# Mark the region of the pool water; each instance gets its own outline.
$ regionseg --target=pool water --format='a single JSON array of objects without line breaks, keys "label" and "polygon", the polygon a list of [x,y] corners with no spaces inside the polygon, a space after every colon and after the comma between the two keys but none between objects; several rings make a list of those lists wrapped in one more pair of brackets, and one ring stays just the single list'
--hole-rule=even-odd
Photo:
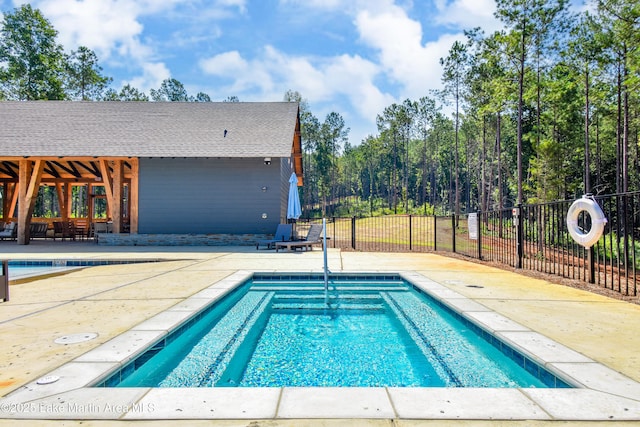
[{"label": "pool water", "polygon": [[11,265],[10,263],[8,273],[9,280],[14,281],[34,277],[46,275],[63,273],[80,268],[81,267],[74,267],[47,265]]},{"label": "pool water", "polygon": [[535,387],[566,386],[554,376],[525,360],[523,356],[504,346],[497,347],[480,336],[472,326],[397,276],[374,281],[352,280],[332,280],[326,292],[322,282],[274,279],[264,275],[242,286],[209,309],[187,327],[150,349],[101,385],[125,387],[252,387],[329,386],[362,387]]}]

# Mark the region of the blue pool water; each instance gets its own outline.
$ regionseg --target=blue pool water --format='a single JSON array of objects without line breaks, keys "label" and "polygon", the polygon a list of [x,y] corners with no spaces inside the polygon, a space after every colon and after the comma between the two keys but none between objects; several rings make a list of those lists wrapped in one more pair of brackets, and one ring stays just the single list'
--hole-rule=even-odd
[{"label": "blue pool water", "polygon": [[8,277],[10,281],[15,281],[55,274],[65,273],[77,269],[84,267],[117,264],[141,263],[146,262],[157,262],[160,260],[154,259],[149,259],[133,260],[129,259],[123,260],[88,260],[76,259],[72,260],[62,259],[56,259],[52,260],[10,260],[8,263]]},{"label": "blue pool water", "polygon": [[79,268],[80,267],[53,266],[52,265],[46,266],[15,265],[14,265],[9,265],[8,274],[9,280],[13,281],[33,277],[54,274],[58,274]]},{"label": "blue pool water", "polygon": [[325,293],[322,282],[315,280],[284,280],[266,275],[258,276],[226,297],[186,327],[156,345],[100,385],[126,387],[237,387],[329,386],[364,387],[388,386],[407,387],[567,387],[561,381],[506,346],[486,341],[473,326],[396,276],[377,277],[373,282],[350,277],[331,281],[329,292]]}]

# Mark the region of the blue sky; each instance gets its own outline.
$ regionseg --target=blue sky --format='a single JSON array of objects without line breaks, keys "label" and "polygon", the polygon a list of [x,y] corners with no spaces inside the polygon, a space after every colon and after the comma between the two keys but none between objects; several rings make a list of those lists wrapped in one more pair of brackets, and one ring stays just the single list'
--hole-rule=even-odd
[{"label": "blue sky", "polygon": [[[218,102],[235,95],[242,101],[281,101],[286,90],[298,90],[309,103],[311,110],[321,122],[330,111],[341,113],[350,129],[350,142],[356,145],[369,134],[377,134],[375,118],[389,104],[409,98],[416,99],[441,86],[439,59],[445,55],[455,39],[463,39],[462,31],[478,25],[491,32],[500,26],[493,16],[495,8],[493,0],[83,0],[35,0],[30,2],[33,7],[39,8],[59,33],[59,42],[69,51],[83,45],[95,50],[106,75],[113,77],[115,90],[128,83],[148,93],[166,78],[174,78],[182,82],[191,96],[202,90]],[[23,1],[0,0],[0,11],[7,11],[19,6]]]}]

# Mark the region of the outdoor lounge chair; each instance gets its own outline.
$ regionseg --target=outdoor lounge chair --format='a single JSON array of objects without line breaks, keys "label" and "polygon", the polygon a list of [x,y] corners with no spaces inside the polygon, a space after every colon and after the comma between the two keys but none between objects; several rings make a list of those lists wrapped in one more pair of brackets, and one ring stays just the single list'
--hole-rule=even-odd
[{"label": "outdoor lounge chair", "polygon": [[256,249],[258,250],[260,245],[266,245],[267,249],[271,249],[275,247],[275,242],[280,242],[291,241],[292,237],[292,224],[278,224],[274,238],[270,240],[263,240],[256,242]]},{"label": "outdoor lounge chair", "polygon": [[6,224],[4,228],[0,233],[0,240],[8,239],[12,239],[13,240],[17,239],[17,225],[15,222],[11,222],[7,224]]},{"label": "outdoor lounge chair", "polygon": [[32,222],[30,225],[30,229],[29,236],[30,234],[30,239],[39,238],[47,238],[48,223]]},{"label": "outdoor lounge chair", "polygon": [[316,244],[321,242],[321,235],[323,230],[323,226],[319,224],[312,224],[306,236],[305,240],[298,241],[284,242],[275,242],[276,252],[280,248],[286,247],[289,250],[294,250],[298,248],[303,248],[306,250],[312,250],[312,245]]},{"label": "outdoor lounge chair", "polygon": [[53,237],[54,241],[56,237],[60,237],[63,241],[65,238],[69,238],[75,241],[75,233],[73,223],[69,221],[57,221],[53,222],[54,232]]}]

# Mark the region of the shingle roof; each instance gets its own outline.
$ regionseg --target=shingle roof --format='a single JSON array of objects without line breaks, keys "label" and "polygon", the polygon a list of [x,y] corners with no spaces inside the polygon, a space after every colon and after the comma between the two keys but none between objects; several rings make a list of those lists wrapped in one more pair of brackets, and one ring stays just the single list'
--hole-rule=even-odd
[{"label": "shingle roof", "polygon": [[118,102],[82,102],[58,101],[17,102],[0,102],[0,156],[75,156],[188,157],[289,157],[291,153],[298,111],[298,104],[285,102],[236,103]]}]

